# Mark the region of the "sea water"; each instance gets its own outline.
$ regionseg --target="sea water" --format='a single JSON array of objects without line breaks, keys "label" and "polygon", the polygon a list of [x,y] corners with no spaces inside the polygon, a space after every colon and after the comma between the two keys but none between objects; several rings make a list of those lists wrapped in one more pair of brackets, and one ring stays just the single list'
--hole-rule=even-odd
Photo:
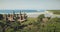
[{"label": "sea water", "polygon": [[8,14],[15,12],[16,13],[24,12],[29,13],[40,12],[44,12],[46,10],[38,10],[40,11],[36,10],[0,10],[0,14],[4,13],[5,14],[9,13]]}]

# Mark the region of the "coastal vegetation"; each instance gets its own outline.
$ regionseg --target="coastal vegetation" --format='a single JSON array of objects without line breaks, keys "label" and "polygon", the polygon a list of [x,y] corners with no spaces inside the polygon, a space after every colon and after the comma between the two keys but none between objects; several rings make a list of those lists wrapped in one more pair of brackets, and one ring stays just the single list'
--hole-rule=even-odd
[{"label": "coastal vegetation", "polygon": [[56,14],[60,15],[60,10],[46,10],[52,12],[55,14]]},{"label": "coastal vegetation", "polygon": [[[0,32],[60,32],[60,18],[54,17],[56,18],[46,17],[43,15],[45,14],[43,14],[39,15],[37,18],[33,18],[29,17],[28,16],[27,21],[25,21],[21,23],[20,23],[17,21],[11,22],[0,19]],[[0,18],[2,17],[3,18],[1,15]]]}]

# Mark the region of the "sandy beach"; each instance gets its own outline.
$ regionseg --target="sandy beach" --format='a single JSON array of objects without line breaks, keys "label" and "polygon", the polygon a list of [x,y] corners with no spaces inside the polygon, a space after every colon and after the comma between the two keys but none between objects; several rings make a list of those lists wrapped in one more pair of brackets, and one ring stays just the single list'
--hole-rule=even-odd
[{"label": "sandy beach", "polygon": [[39,16],[41,14],[45,14],[45,12],[30,12],[32,13],[27,13],[27,16],[30,17],[34,17],[34,18]]}]

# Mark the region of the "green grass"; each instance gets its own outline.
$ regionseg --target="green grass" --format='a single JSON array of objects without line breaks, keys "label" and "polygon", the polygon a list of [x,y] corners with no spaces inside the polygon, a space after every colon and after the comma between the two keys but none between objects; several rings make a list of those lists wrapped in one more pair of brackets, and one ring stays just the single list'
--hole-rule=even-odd
[{"label": "green grass", "polygon": [[28,18],[26,22],[20,23],[23,25],[27,25],[33,23],[37,21],[37,18]]},{"label": "green grass", "polygon": [[46,10],[52,12],[55,14],[60,15],[60,10]]},{"label": "green grass", "polygon": [[2,23],[6,24],[6,21],[2,20],[0,20],[1,23],[2,21]]},{"label": "green grass", "polygon": [[[37,21],[37,18],[32,18],[28,17],[27,19],[28,20],[20,24],[23,25],[28,25]],[[0,22],[4,23],[5,25],[6,23],[6,21],[2,20],[0,20]],[[14,22],[16,26],[16,24],[18,23]]]},{"label": "green grass", "polygon": [[[27,21],[26,21],[20,24],[23,25],[28,25],[22,28],[24,29],[19,29],[15,30],[15,26],[17,26],[17,27],[21,25],[17,23],[19,22],[15,21],[17,22],[11,22],[11,26],[13,27],[12,29],[9,25],[5,30],[5,32],[16,32],[14,31],[19,32],[54,32],[55,29],[55,31],[56,32],[60,32],[60,18],[54,18],[48,19],[50,20],[43,25],[45,26],[41,25],[41,24],[45,23],[43,22],[38,21],[37,23],[37,20],[39,19],[35,18],[27,18]],[[3,20],[0,20],[0,22],[1,22],[5,24],[7,22]],[[0,30],[1,32],[2,28],[0,25]],[[41,17],[40,15],[39,17]],[[31,25],[29,25],[30,23]],[[33,24],[31,24],[31,23],[32,23]],[[4,27],[5,27],[5,26],[4,25]],[[57,28],[55,28],[55,27],[56,27]]]}]

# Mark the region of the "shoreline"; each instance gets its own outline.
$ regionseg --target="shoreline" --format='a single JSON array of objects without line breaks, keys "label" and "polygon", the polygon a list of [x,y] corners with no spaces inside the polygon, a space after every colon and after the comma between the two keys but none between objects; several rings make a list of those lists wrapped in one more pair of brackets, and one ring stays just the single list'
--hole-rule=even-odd
[{"label": "shoreline", "polygon": [[[26,13],[28,17],[32,17],[35,18],[39,16],[41,14],[46,14],[46,10],[45,12],[27,12],[29,13],[25,12]],[[12,14],[14,13],[0,13],[1,14]],[[16,13],[14,14],[19,14],[20,13]],[[21,13],[24,14],[24,12]]]},{"label": "shoreline", "polygon": [[[55,15],[51,12],[47,11],[43,12],[28,12],[30,13],[25,12],[29,18],[30,17],[35,18],[42,14],[43,14],[47,17],[51,17],[50,16],[52,17],[57,15]],[[3,14],[10,14],[8,13],[0,13]],[[24,14],[24,12],[20,12],[23,14]],[[14,13],[16,14],[21,14],[19,13]],[[12,14],[13,14],[13,13],[9,13]]]},{"label": "shoreline", "polygon": [[[26,11],[27,16],[30,17],[36,18],[37,17],[41,14],[45,14],[47,12],[31,12],[27,13]],[[8,13],[0,13],[3,14],[10,14]],[[14,14],[18,14],[20,13],[16,13]],[[24,14],[23,11],[22,14]],[[12,14],[14,13],[9,13]]]},{"label": "shoreline", "polygon": [[45,12],[34,12],[32,13],[27,13],[27,16],[30,17],[36,18],[37,17],[41,14],[45,14]]}]

